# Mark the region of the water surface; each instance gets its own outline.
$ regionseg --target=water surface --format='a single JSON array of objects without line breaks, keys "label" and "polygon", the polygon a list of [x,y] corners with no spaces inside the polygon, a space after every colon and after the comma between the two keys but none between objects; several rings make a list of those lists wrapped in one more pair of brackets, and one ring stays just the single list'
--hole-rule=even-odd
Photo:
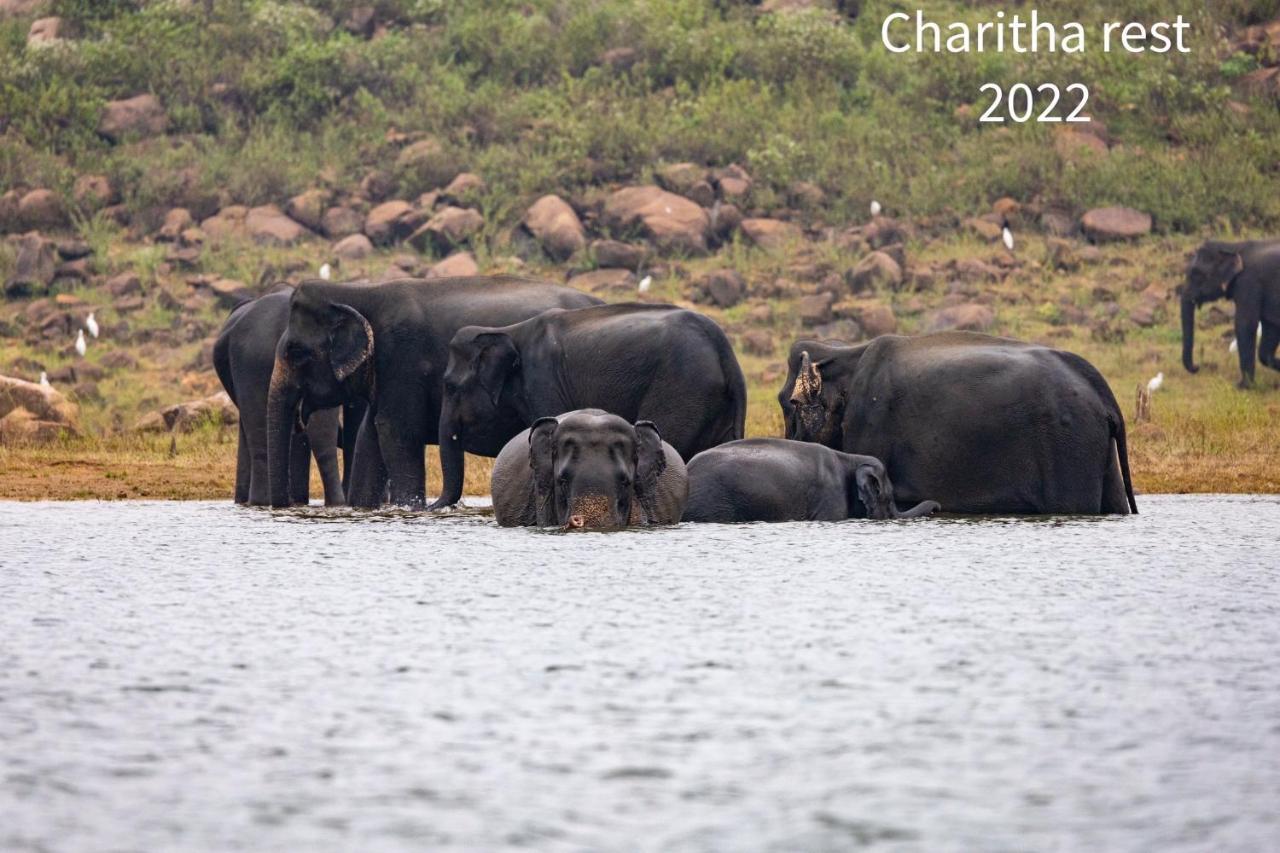
[{"label": "water surface", "polygon": [[0,850],[851,850],[1262,850],[1280,847],[1280,498],[1145,497],[1138,518],[700,526],[599,535],[497,529],[489,518],[262,511],[209,503],[0,504]]}]

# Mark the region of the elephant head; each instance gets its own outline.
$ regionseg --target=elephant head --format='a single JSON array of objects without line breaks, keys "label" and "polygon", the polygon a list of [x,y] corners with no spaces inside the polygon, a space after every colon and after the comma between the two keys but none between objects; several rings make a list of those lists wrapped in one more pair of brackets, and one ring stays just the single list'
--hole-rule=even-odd
[{"label": "elephant head", "polygon": [[268,454],[272,506],[288,506],[288,452],[290,437],[299,422],[299,405],[302,423],[312,411],[340,405],[353,396],[367,395],[371,391],[374,337],[369,321],[356,309],[326,297],[324,283],[302,283],[291,297],[289,325],[278,343],[268,397]]},{"label": "elephant head", "polygon": [[894,498],[894,489],[883,463],[877,458],[870,456],[846,454],[850,469],[849,486],[850,505],[861,505],[867,518],[879,520],[892,519],[907,519],[927,516],[941,509],[936,501],[927,500],[904,512],[898,510]]},{"label": "elephant head", "polygon": [[490,432],[499,437],[499,448],[505,439],[525,426],[528,421],[520,422],[518,383],[521,375],[521,358],[516,342],[505,330],[474,327],[460,329],[450,343],[449,360],[443,377],[444,393],[441,412],[441,433],[459,437],[468,442],[483,442]]},{"label": "elephant head", "polygon": [[559,526],[566,529],[607,529],[649,523],[657,517],[656,505],[658,481],[667,464],[660,434],[654,424],[645,420],[632,425],[620,417],[597,410],[587,410],[556,418],[540,418],[530,430],[530,465],[533,471],[538,526]]},{"label": "elephant head", "polygon": [[787,381],[778,395],[785,419],[785,437],[794,440],[814,442],[839,450],[841,442],[841,422],[844,412],[844,401],[841,387],[828,376],[824,376],[824,370],[833,363],[831,359],[813,360],[809,350],[800,350],[798,364],[793,352],[791,369]]},{"label": "elephant head", "polygon": [[1200,369],[1194,363],[1195,309],[1201,304],[1231,296],[1231,283],[1244,267],[1242,256],[1236,249],[1228,245],[1208,243],[1198,249],[1188,268],[1186,281],[1181,298],[1182,350],[1183,365],[1188,372],[1195,373]]}]

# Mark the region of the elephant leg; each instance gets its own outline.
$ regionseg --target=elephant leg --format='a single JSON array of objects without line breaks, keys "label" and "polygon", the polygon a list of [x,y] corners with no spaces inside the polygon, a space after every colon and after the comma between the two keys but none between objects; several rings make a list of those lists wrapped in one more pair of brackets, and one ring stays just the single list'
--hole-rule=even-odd
[{"label": "elephant leg", "polygon": [[1242,378],[1238,386],[1242,388],[1250,387],[1254,384],[1258,320],[1257,316],[1252,312],[1242,310],[1242,306],[1237,305],[1236,330],[1239,361]]},{"label": "elephant leg", "polygon": [[238,427],[237,459],[234,498],[236,504],[247,504],[250,496],[251,461],[250,450],[243,423],[242,421]]},{"label": "elephant leg", "polygon": [[290,447],[289,470],[289,491],[291,504],[307,506],[309,499],[311,448],[306,432],[295,432],[291,438]]},{"label": "elephant leg", "polygon": [[415,433],[409,433],[389,415],[380,413],[374,420],[383,459],[389,475],[391,504],[419,509],[425,505],[425,473],[424,444]]},{"label": "elephant leg", "polygon": [[360,422],[351,426],[356,435],[353,445],[351,471],[346,500],[350,506],[362,508],[376,508],[382,505],[386,496],[388,478],[371,412],[367,412]]},{"label": "elephant leg", "polygon": [[345,495],[340,475],[337,449],[339,408],[335,407],[317,412],[312,415],[307,426],[307,435],[314,458],[322,480],[326,506],[338,506],[345,503]]},{"label": "elephant leg", "polygon": [[1103,480],[1102,502],[1100,509],[1102,514],[1108,514],[1129,515],[1130,511],[1122,470],[1120,464],[1117,446],[1114,439],[1109,442],[1107,467]]},{"label": "elephant leg", "polygon": [[1276,358],[1277,348],[1280,344],[1280,325],[1264,322],[1262,324],[1262,332],[1260,341],[1259,360],[1264,365],[1280,372],[1280,363]]},{"label": "elephant leg", "polygon": [[241,427],[247,443],[250,470],[248,486],[249,490],[248,503],[254,506],[269,506],[271,502],[267,432],[263,418],[242,409],[241,414]]},{"label": "elephant leg", "polygon": [[342,457],[343,461],[342,482],[344,492],[350,490],[356,448],[359,434],[368,406],[364,400],[357,400],[343,405],[342,410]]}]

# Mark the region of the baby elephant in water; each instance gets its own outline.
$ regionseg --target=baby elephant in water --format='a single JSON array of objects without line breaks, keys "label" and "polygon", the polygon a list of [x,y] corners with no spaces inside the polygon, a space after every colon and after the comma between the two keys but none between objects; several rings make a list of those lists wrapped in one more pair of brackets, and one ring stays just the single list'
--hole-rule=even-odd
[{"label": "baby elephant in water", "polygon": [[890,519],[923,517],[941,509],[936,501],[924,501],[904,513],[898,510],[893,497],[893,488],[882,463],[874,457],[844,453],[817,444],[780,439],[752,439],[729,442],[696,455],[688,464],[689,498],[683,521],[724,523],[743,522],[835,521],[853,518]]},{"label": "baby elephant in water", "polygon": [[689,490],[684,462],[674,448],[662,440],[655,425],[645,420],[633,425],[622,418],[597,409],[584,409],[541,419],[506,443],[495,461],[490,484],[496,519],[501,526],[557,526],[567,529],[604,529],[646,524],[673,524],[679,522]]}]

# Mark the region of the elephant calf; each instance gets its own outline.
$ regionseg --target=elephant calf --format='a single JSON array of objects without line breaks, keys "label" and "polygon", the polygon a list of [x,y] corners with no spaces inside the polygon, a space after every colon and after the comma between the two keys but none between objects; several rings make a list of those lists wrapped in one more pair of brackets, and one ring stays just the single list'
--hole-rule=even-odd
[{"label": "elephant calf", "polygon": [[685,521],[719,523],[809,521],[838,521],[853,518],[890,519],[926,517],[941,508],[936,501],[925,500],[903,513],[894,502],[893,487],[882,463],[874,457],[845,453],[812,443],[766,438],[731,442],[698,454],[688,464],[689,498],[683,517]]},{"label": "elephant calf", "polygon": [[645,420],[634,424],[598,409],[584,409],[553,417],[544,417],[509,441],[497,456],[492,473],[491,488],[496,520],[502,526],[557,526],[567,529],[605,529],[647,524],[679,523],[688,494],[688,481],[684,463],[673,447],[662,440],[655,425]]}]

